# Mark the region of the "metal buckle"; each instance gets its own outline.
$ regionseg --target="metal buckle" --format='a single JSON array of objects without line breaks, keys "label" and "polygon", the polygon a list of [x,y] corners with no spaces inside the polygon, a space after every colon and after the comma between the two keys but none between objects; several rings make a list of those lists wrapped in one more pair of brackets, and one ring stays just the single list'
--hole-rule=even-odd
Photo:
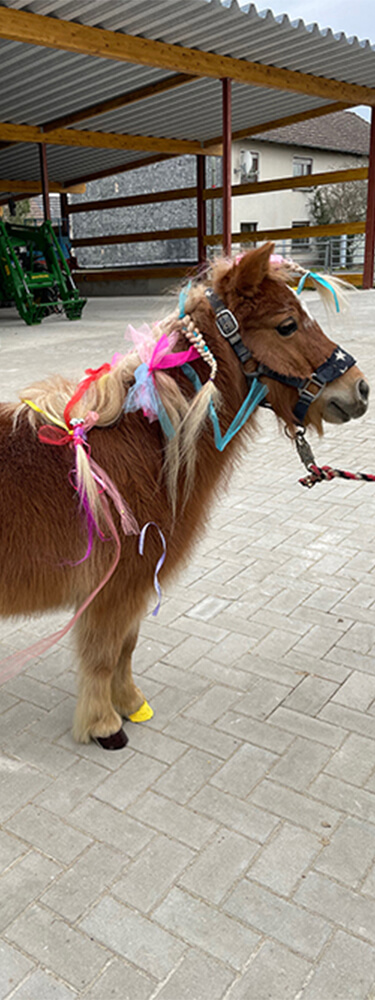
[{"label": "metal buckle", "polygon": [[[309,399],[311,401],[317,399],[320,394],[325,386],[326,382],[320,379],[318,375],[314,372],[307,380],[301,391],[299,392],[300,398],[304,397]],[[308,387],[311,385],[317,386],[318,392],[312,392]]]},{"label": "metal buckle", "polygon": [[216,313],[216,323],[222,335],[225,339],[230,339],[238,334],[239,328],[238,322],[232,312],[228,309],[224,309]]}]

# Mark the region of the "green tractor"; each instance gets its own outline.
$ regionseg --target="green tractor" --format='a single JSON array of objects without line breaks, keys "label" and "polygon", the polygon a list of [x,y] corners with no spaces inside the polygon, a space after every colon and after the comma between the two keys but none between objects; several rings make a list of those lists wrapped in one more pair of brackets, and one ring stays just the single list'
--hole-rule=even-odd
[{"label": "green tractor", "polygon": [[21,225],[5,222],[0,219],[0,306],[14,302],[21,317],[28,325],[38,324],[51,312],[64,312],[69,320],[79,319],[87,299],[81,298],[72,277],[62,248],[50,221],[46,221],[39,226]]}]

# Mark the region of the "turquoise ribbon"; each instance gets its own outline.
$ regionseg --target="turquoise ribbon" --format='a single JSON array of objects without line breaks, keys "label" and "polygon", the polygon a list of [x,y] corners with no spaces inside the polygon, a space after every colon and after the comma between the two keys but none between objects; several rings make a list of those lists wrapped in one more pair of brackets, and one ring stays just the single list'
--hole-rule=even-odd
[{"label": "turquoise ribbon", "polygon": [[308,277],[311,277],[312,280],[326,288],[331,292],[334,298],[337,313],[340,311],[340,307],[338,297],[336,291],[332,285],[324,278],[320,275],[316,273],[311,271],[307,271],[301,278],[298,285],[297,290],[297,294],[300,294],[302,292],[305,282]]},{"label": "turquoise ribbon", "polygon": [[[208,412],[213,428],[215,445],[218,451],[222,452],[232,439],[242,428],[255,409],[268,392],[268,388],[262,384],[254,377],[249,391],[245,399],[225,434],[222,436],[217,414],[212,400],[209,405]],[[197,392],[202,388],[202,384],[195,370],[190,365],[186,364],[182,366],[182,370],[192,383]]]},{"label": "turquoise ribbon", "polygon": [[181,319],[183,318],[186,312],[186,303],[188,295],[192,285],[191,279],[181,290],[179,297],[179,314],[178,318]]}]

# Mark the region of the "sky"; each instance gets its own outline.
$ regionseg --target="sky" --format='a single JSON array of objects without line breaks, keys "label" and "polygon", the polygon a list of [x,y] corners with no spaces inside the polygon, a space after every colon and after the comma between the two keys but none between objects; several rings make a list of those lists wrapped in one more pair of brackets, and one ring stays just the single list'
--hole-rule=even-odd
[{"label": "sky", "polygon": [[[342,31],[349,37],[356,35],[360,40],[369,39],[375,46],[375,0],[332,0],[267,0],[254,0],[256,6],[259,11],[270,8],[275,16],[287,13],[291,21],[300,18],[308,25],[316,21],[321,29],[330,27],[334,33]],[[356,112],[360,114],[368,120],[370,115],[368,108],[355,108]],[[239,0],[240,6],[246,6],[247,0]]]}]

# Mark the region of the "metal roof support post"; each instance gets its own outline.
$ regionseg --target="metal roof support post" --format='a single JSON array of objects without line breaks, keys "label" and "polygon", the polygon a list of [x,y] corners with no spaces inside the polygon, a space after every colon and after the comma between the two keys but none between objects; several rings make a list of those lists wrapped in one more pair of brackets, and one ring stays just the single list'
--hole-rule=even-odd
[{"label": "metal roof support post", "polygon": [[62,235],[69,238],[70,234],[69,217],[68,210],[68,197],[66,193],[60,193],[60,203],[61,225],[61,229]]},{"label": "metal roof support post", "polygon": [[206,156],[196,156],[197,170],[197,216],[198,238],[198,260],[199,268],[202,269],[205,267],[207,258],[207,251],[205,243],[206,229],[206,202],[204,199],[204,193],[206,185]]},{"label": "metal roof support post", "polygon": [[232,131],[231,108],[231,79],[225,77],[222,81],[222,106],[223,128],[223,252],[225,256],[231,257],[231,151]]},{"label": "metal roof support post", "polygon": [[39,143],[40,173],[41,173],[42,191],[43,205],[44,221],[51,219],[50,206],[48,173],[46,144],[42,143]]},{"label": "metal roof support post", "polygon": [[369,157],[368,178],[367,211],[366,224],[365,254],[363,278],[363,289],[369,289],[373,287],[374,279],[375,230],[375,109],[373,106],[371,116],[370,151]]}]

